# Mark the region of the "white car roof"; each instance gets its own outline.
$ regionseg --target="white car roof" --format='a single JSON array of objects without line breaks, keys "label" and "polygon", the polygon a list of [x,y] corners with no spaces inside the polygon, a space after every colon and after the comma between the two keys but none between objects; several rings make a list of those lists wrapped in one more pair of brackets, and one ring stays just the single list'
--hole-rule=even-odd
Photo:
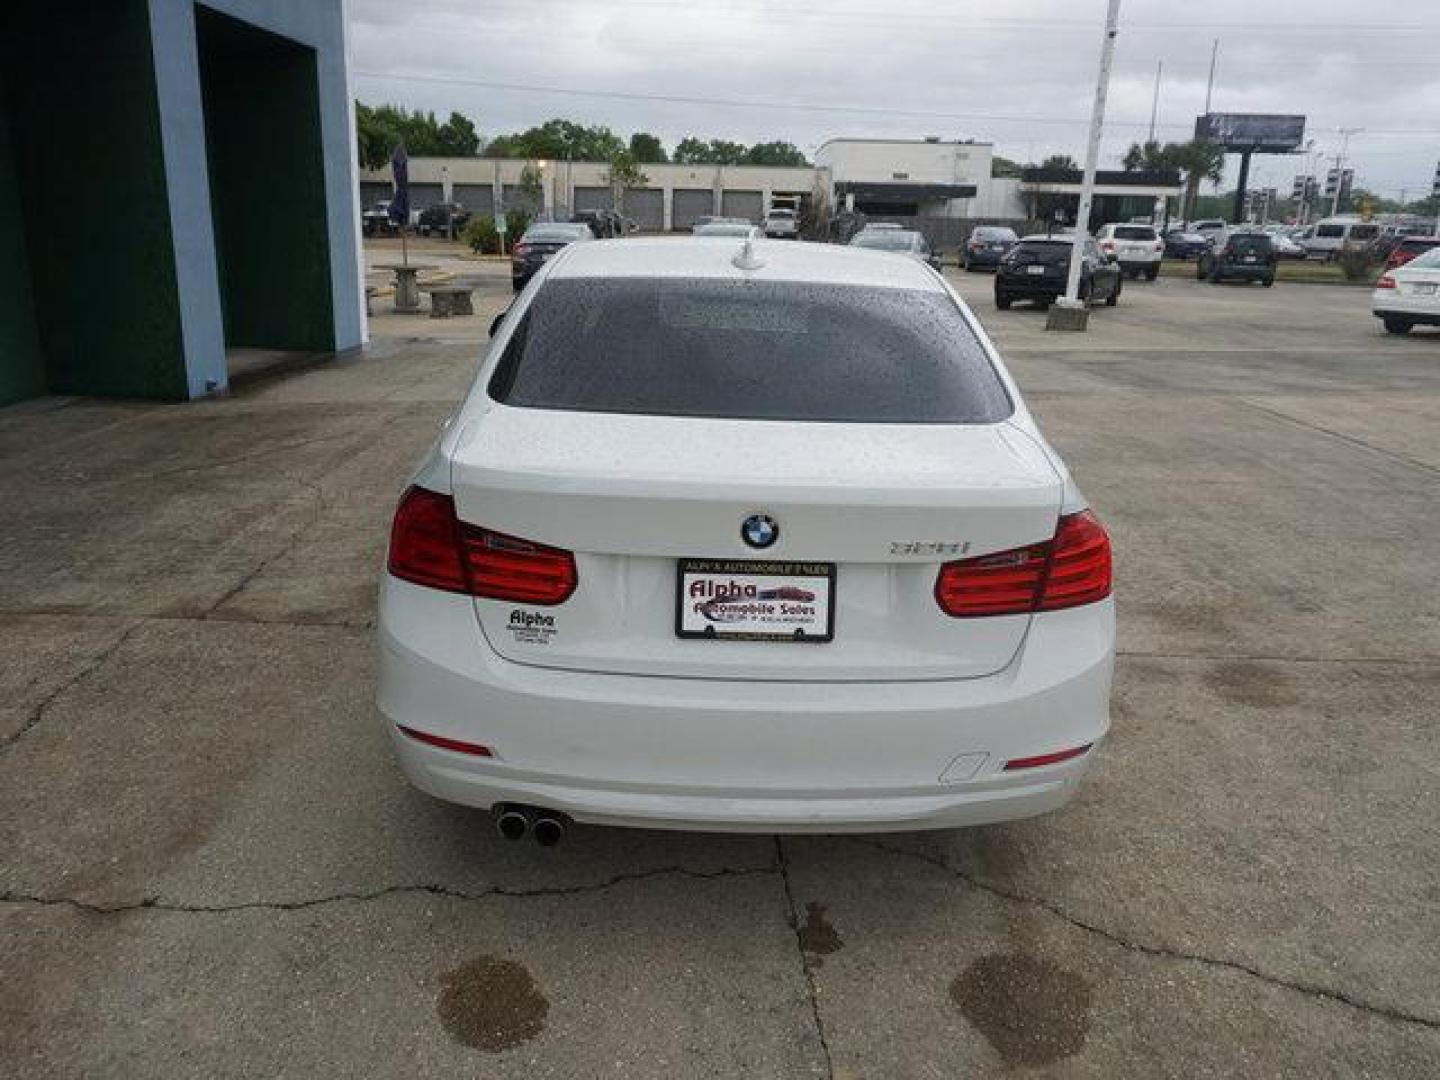
[{"label": "white car roof", "polygon": [[[938,277],[919,261],[895,258],[894,253],[839,245],[701,236],[632,238],[569,246],[552,260],[549,273],[552,279],[599,277],[648,277],[788,281],[938,291],[945,291]],[[746,243],[760,266],[745,270],[735,264]]]},{"label": "white car roof", "polygon": [[1020,242],[1054,242],[1073,243],[1076,239],[1076,234],[1072,233],[1057,233],[1051,234],[1032,234],[1022,237]]}]

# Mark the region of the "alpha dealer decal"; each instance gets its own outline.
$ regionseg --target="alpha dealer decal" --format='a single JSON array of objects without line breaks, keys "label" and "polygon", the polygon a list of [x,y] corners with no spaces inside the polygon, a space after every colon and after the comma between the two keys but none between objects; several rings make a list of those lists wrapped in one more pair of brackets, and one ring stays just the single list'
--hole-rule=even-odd
[{"label": "alpha dealer decal", "polygon": [[508,627],[515,642],[534,645],[548,645],[557,632],[555,616],[519,609],[512,609],[509,618]]}]

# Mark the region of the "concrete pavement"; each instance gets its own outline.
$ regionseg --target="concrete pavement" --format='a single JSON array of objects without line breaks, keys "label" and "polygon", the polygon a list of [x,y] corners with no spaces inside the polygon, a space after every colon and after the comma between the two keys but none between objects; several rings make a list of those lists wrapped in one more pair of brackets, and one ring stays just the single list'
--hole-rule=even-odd
[{"label": "concrete pavement", "polygon": [[863,838],[708,836],[579,828],[555,850],[494,840],[485,816],[431,801],[404,786],[371,716],[373,589],[395,494],[471,376],[484,327],[510,294],[504,264],[477,264],[474,320],[378,317],[365,355],[253,381],[229,398],[183,406],[45,401],[0,412],[0,849],[0,1073],[18,1076],[837,1076],[1433,1076],[1440,1057],[1440,923],[1435,728],[1440,697],[1440,339],[1384,337],[1360,289],[1127,283],[1119,308],[1096,310],[1086,336],[1044,334],[1040,313],[992,309],[988,276],[956,275],[1115,538],[1121,644],[1112,735],[1076,804],[1047,819],[963,832]]}]

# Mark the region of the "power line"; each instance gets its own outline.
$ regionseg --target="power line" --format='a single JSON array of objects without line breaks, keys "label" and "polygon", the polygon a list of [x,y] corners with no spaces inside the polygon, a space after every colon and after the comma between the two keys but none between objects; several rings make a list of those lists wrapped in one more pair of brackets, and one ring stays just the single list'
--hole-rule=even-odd
[{"label": "power line", "polygon": [[[396,71],[390,72],[356,69],[352,73],[360,77],[449,85],[459,85],[494,90],[591,98],[602,98],[670,104],[763,109],[770,112],[789,110],[807,112],[906,117],[967,122],[991,122],[1077,126],[1089,124],[1087,119],[1026,114],[965,113],[870,106],[834,105],[773,99],[766,100],[706,97],[637,91],[606,90],[484,80],[458,76]],[[1410,135],[1431,137],[1440,134],[1440,129],[1389,129],[1367,128],[1366,135],[1406,136]],[[1146,129],[1148,121],[1106,120],[1106,128]],[[1192,124],[1162,123],[1155,126],[1172,130],[1192,131]]]}]

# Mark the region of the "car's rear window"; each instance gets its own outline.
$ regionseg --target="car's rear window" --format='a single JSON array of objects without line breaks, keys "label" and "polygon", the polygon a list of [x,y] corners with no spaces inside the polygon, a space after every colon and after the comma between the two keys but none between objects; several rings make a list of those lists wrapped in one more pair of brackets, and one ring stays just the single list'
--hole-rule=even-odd
[{"label": "car's rear window", "polygon": [[910,231],[890,230],[880,231],[864,230],[851,239],[851,246],[883,250],[906,251],[910,250],[914,243],[915,233]]},{"label": "car's rear window", "polygon": [[1068,263],[1073,244],[1067,241],[1023,241],[1011,250],[1011,258],[1016,264],[1035,263],[1055,265]]},{"label": "car's rear window", "polygon": [[1012,241],[1016,239],[1016,234],[1012,229],[1004,227],[977,227],[973,233],[976,238],[993,241]]},{"label": "car's rear window", "polygon": [[616,413],[776,420],[896,423],[988,423],[1006,419],[1013,409],[1005,388],[984,350],[953,300],[943,292],[785,282],[652,278],[574,279],[549,280],[534,298],[512,336],[488,387],[492,397],[511,406]]},{"label": "car's rear window", "polygon": [[1245,233],[1231,236],[1228,240],[1226,246],[1232,251],[1239,254],[1268,254],[1272,248],[1270,236],[1262,234]]},{"label": "car's rear window", "polygon": [[1401,242],[1400,246],[1401,250],[1408,252],[1421,252],[1428,251],[1440,245],[1440,240],[1430,239],[1406,239]]},{"label": "car's rear window", "polygon": [[1125,240],[1147,240],[1152,241],[1157,238],[1154,228],[1149,226],[1118,226],[1114,232],[1115,238]]},{"label": "car's rear window", "polygon": [[1314,235],[1318,238],[1338,238],[1344,236],[1344,226],[1337,224],[1322,224],[1317,226]]}]

